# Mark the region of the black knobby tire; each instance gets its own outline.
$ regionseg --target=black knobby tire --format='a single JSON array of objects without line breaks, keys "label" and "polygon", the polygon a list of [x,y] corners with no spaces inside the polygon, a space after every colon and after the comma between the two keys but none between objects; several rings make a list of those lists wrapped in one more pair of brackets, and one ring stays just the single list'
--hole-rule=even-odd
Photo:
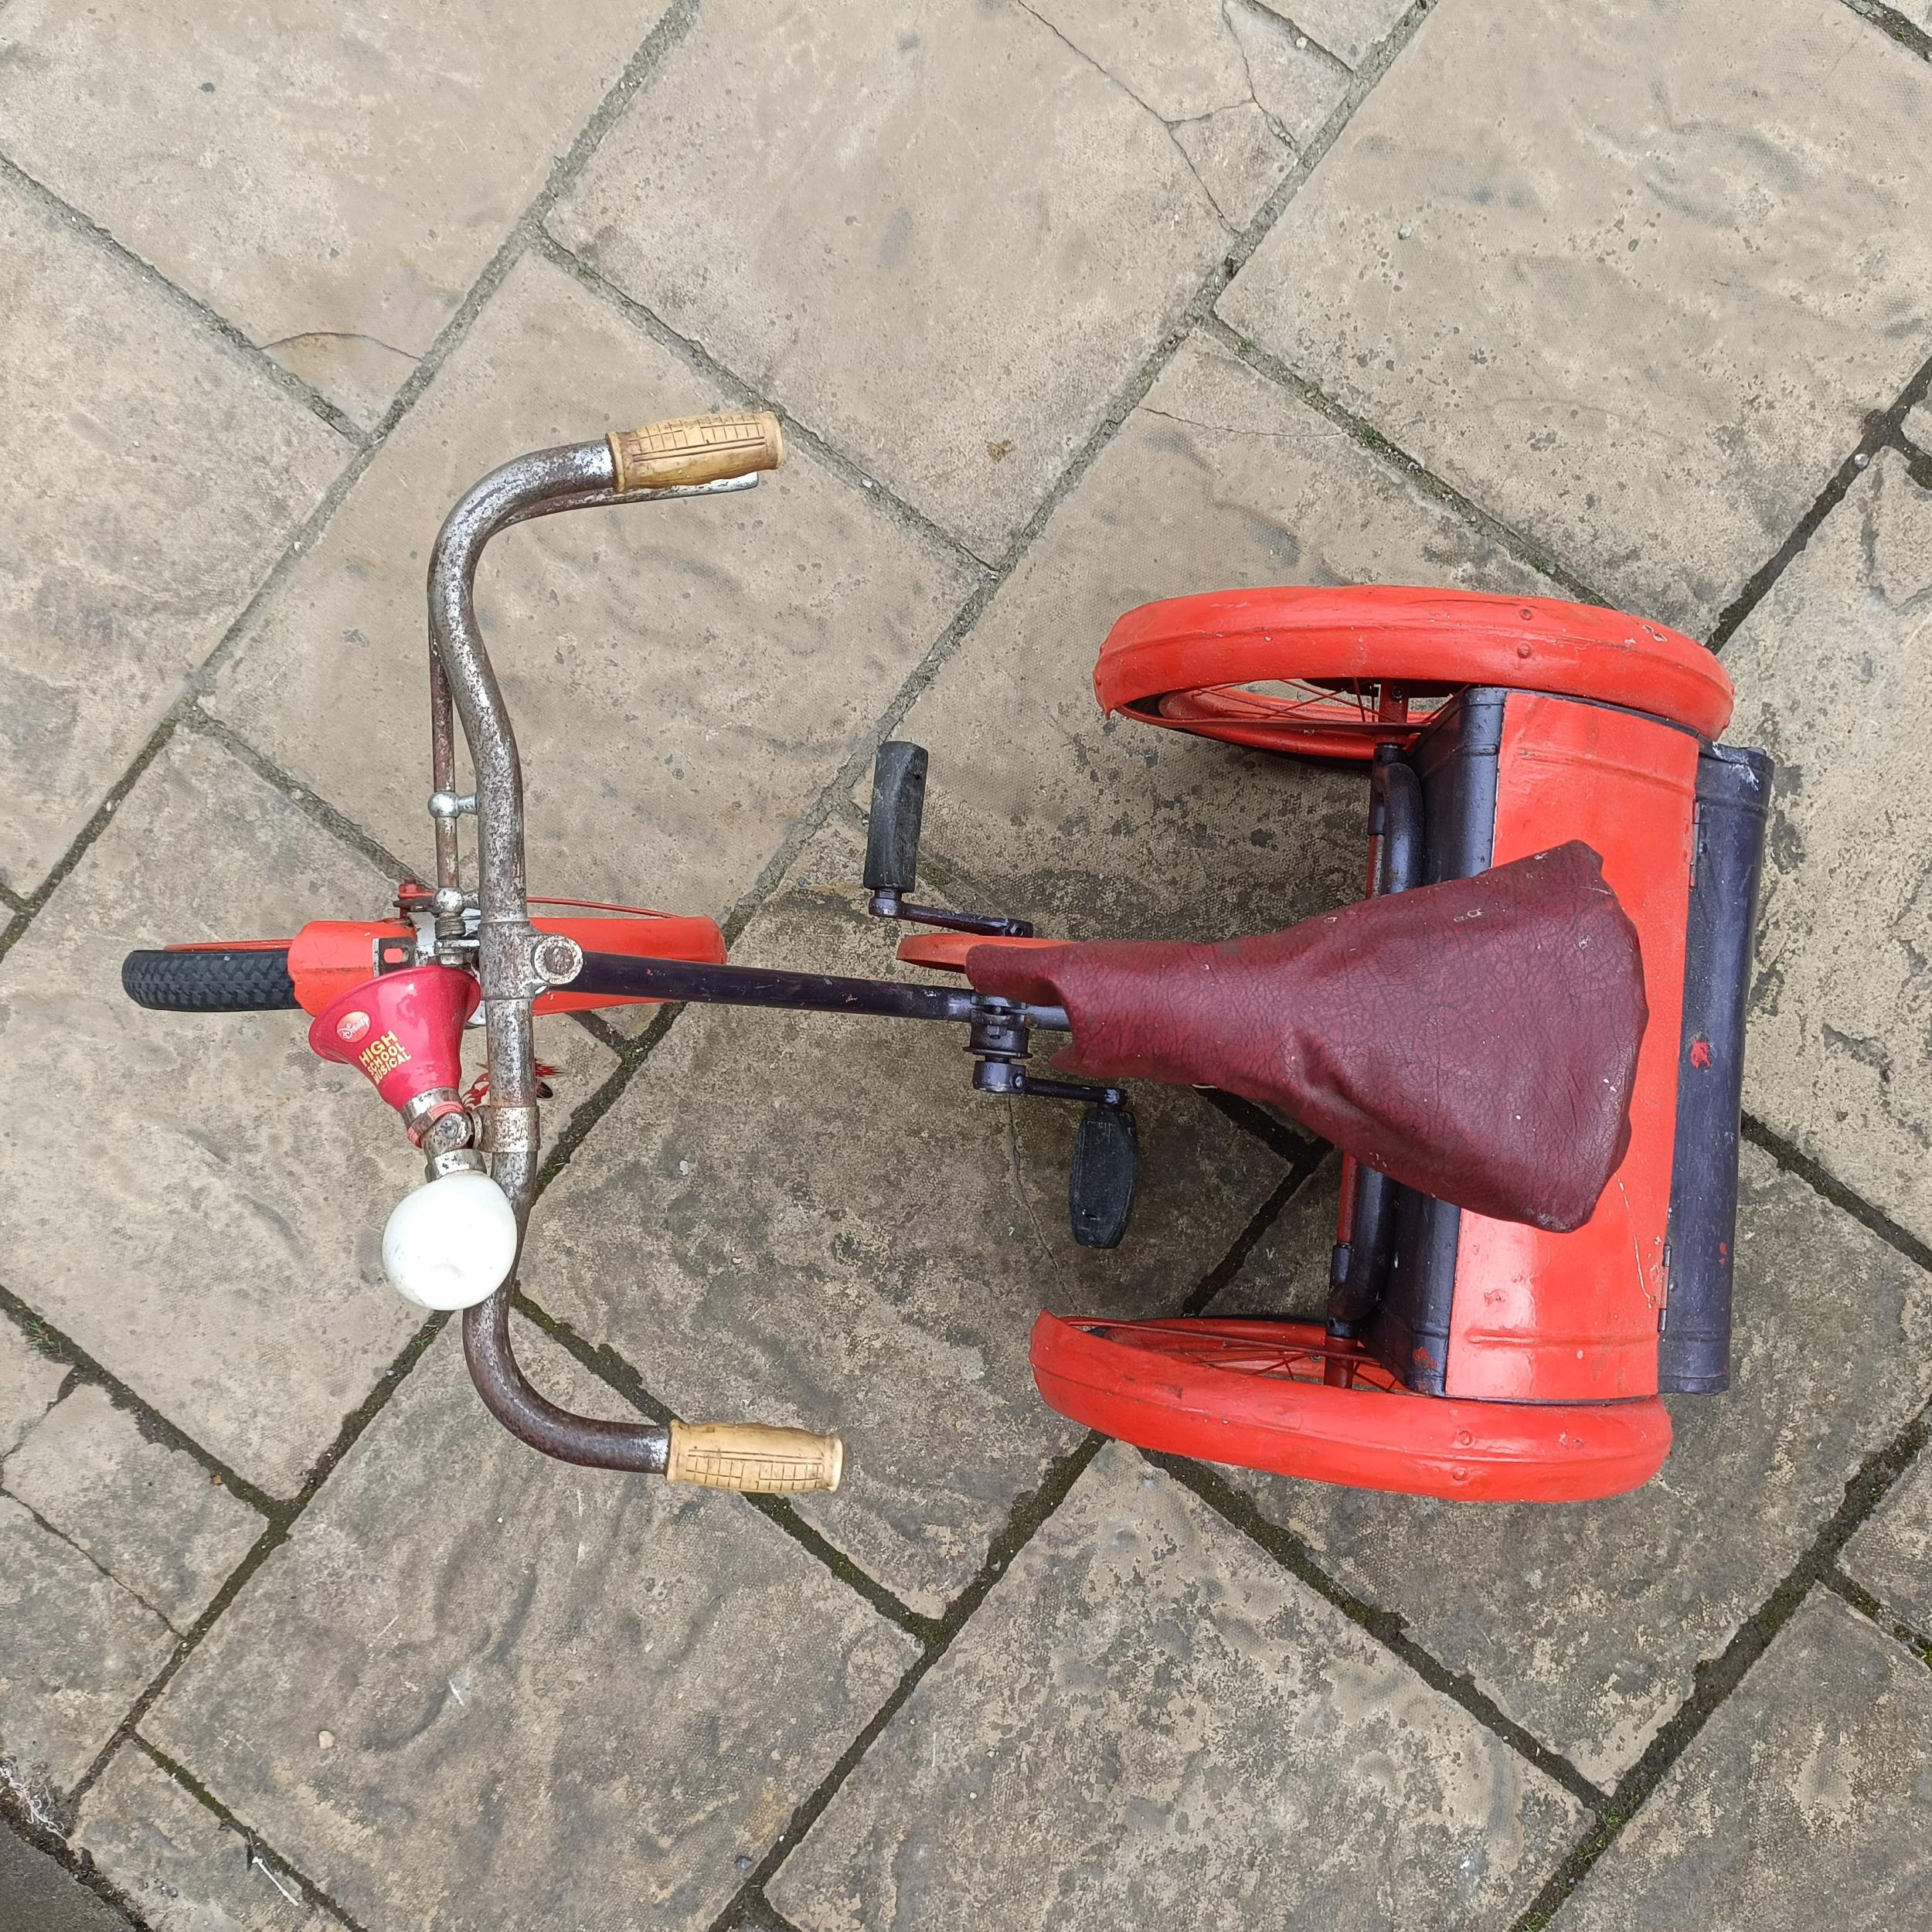
[{"label": "black knobby tire", "polygon": [[134,951],[125,957],[121,975],[124,992],[138,1005],[153,1010],[195,1012],[228,1012],[296,1009],[299,1006],[288,967],[287,948],[221,948]]}]

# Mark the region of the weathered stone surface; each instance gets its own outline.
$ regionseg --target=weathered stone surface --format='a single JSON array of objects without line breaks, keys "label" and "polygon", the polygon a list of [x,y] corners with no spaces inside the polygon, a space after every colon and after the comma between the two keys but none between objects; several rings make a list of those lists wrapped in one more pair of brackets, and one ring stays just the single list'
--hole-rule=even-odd
[{"label": "weathered stone surface", "polygon": [[1520,1912],[1581,1822],[1580,1807],[1174,1482],[1121,1444],[1103,1451],[862,1761],[769,1888],[775,1905],[805,1932],[856,1932],[856,1928],[1096,1927],[1505,1927]]},{"label": "weathered stone surface", "polygon": [[4,1825],[0,1825],[0,1923],[28,1932],[126,1932],[126,1918],[46,1852]]},{"label": "weathered stone surface", "polygon": [[145,1438],[134,1416],[115,1407],[104,1389],[89,1385],[74,1389],[35,1427],[4,1465],[5,1487],[180,1631],[192,1623],[255,1542],[264,1525],[255,1510],[211,1477],[205,1468],[186,1452]]},{"label": "weathered stone surface", "polygon": [[[439,1339],[150,1713],[143,1730],[365,1925],[521,1928],[551,1921],[566,1896],[574,1922],[694,1928],[709,1924],[742,1882],[736,1858],[760,1855],[872,1714],[916,1652],[914,1645],[740,1498],[563,1466],[522,1447],[487,1415],[468,1382],[454,1328]],[[532,1330],[519,1326],[518,1345],[539,1386],[581,1410],[621,1416],[623,1405]]]},{"label": "weathered stone surface", "polygon": [[1434,11],[1221,301],[1221,312],[1491,511],[1539,537],[1607,597],[1701,632],[1782,543],[1859,436],[1865,413],[1898,393],[1932,340],[1932,238],[1918,187],[1932,167],[1932,70],[1834,0],[1718,0],[1698,9],[1621,0],[1581,12],[1560,0],[1478,0]]},{"label": "weathered stone surface", "polygon": [[[0,527],[7,532],[0,578],[0,879],[23,894],[37,886],[159,720],[187,673],[211,652],[284,544],[350,454],[350,447],[256,365],[104,247],[53,216],[15,183],[0,179],[0,255],[6,262],[7,300],[0,305],[0,419],[7,423],[8,461],[0,468]],[[12,11],[0,19],[0,98],[20,68],[3,53],[21,23]]]},{"label": "weathered stone surface", "polygon": [[69,1372],[63,1364],[34,1346],[32,1337],[8,1320],[0,1317],[0,1456],[6,1455],[53,1403]]},{"label": "weathered stone surface", "polygon": [[[1584,1505],[1461,1505],[1333,1488],[1246,1472],[1236,1478],[1266,1515],[1294,1530],[1352,1590],[1403,1615],[1413,1636],[1452,1668],[1468,1672],[1505,1711],[1600,1784],[1614,1784],[1689,1694],[1697,1664],[1718,1654],[1803,1553],[1866,1457],[1890,1440],[1932,1392],[1932,1281],[1749,1145],[1743,1151],[1733,1388],[1722,1396],[1669,1398],[1676,1440],[1665,1469],[1645,1488],[1622,1498]],[[1308,1240],[1325,1262],[1334,1227],[1311,1216]],[[1253,1294],[1252,1260],[1240,1294]]]},{"label": "weathered stone surface", "polygon": [[1932,454],[1932,403],[1920,403],[1908,413],[1903,426],[1906,436],[1917,443],[1922,451]]},{"label": "weathered stone surface", "polygon": [[1029,8],[1166,124],[1223,216],[1236,228],[1245,225],[1338,104],[1347,86],[1346,75],[1274,13],[1242,0],[1187,0],[1184,5],[1132,9],[1106,0],[1041,0]]},{"label": "weathered stone surface", "polygon": [[1932,718],[1932,653],[1927,649],[1932,594],[1932,492],[1914,483],[1900,454],[1883,450],[1759,605],[1724,654],[1740,692],[1732,738],[1764,746],[1778,763],[1761,896],[1747,1071],[1747,1107],[1903,1224],[1932,1240],[1932,789],[1919,781]]},{"label": "weathered stone surface", "polygon": [[1849,1932],[1883,1932],[1922,1923],[1932,1877],[1932,1677],[1921,1663],[1828,1592],[1815,1590],[1553,1921],[1553,1932],[1676,1932],[1692,1924],[1713,1932],[1805,1932],[1824,1924]]},{"label": "weathered stone surface", "polygon": [[121,1747],[83,1801],[73,1840],[156,1932],[338,1932],[340,1921],[327,1911],[309,1906],[292,1882],[259,1862],[249,1862],[240,1835],[182,1787],[134,1742]]},{"label": "weathered stone surface", "polygon": [[1121,614],[1149,598],[1257,584],[1377,580],[1546,591],[1549,586],[1313,410],[1207,341],[1185,344],[897,731],[931,748],[926,844],[1002,909],[1074,936],[1219,937],[1275,928],[1359,896],[1366,845],[1366,787],[1363,779],[1100,715],[1090,677],[1103,638]]},{"label": "weathered stone surface", "polygon": [[1330,52],[1352,66],[1359,66],[1408,9],[1410,0],[1296,0],[1289,10],[1296,22]]},{"label": "weathered stone surface", "polygon": [[[960,1028],[719,1008],[688,1011],[537,1211],[523,1282],[537,1302],[633,1362],[655,1396],[687,1418],[758,1418],[843,1433],[847,1477],[837,1495],[799,1498],[797,1505],[827,1537],[920,1611],[936,1614],[973,1577],[1015,1504],[1083,1433],[1040,1403],[1027,1363],[1028,1335],[1040,1305],[1141,1315],[1171,1311],[1216,1264],[1281,1176],[1277,1159],[1191,1094],[1137,1087],[1142,1188],[1125,1243],[1110,1253],[1077,1247],[1067,1226],[1066,1175],[1078,1108],[975,1096]],[[816,841],[776,902],[750,924],[733,953],[745,963],[848,974],[903,974],[891,957],[900,933],[855,911],[861,849],[837,829]]]},{"label": "weathered stone surface", "polygon": [[1219,1316],[1287,1315],[1311,1320],[1325,1320],[1328,1294],[1330,1256],[1336,1234],[1341,1177],[1341,1157],[1332,1154],[1294,1196],[1250,1252],[1236,1277],[1216,1297],[1212,1311]]},{"label": "weathered stone surface", "polygon": [[0,1758],[25,1782],[70,1787],[97,1755],[174,1647],[175,1638],[161,1618],[11,1498],[0,1497]]},{"label": "weathered stone surface", "polygon": [[365,5],[274,15],[215,9],[198,16],[139,0],[89,11],[25,0],[0,20],[0,116],[10,155],[368,426],[380,416],[658,18],[667,0],[594,0],[572,7],[566,32],[543,15],[461,0],[401,9]]},{"label": "weathered stone surface", "polygon": [[0,1244],[10,1284],[139,1394],[240,1472],[277,1493],[289,1493],[420,1321],[382,1279],[379,1236],[393,1203],[420,1177],[419,1164],[355,1070],[323,1065],[308,1052],[301,1014],[170,1015],[136,1009],[120,988],[119,964],[126,950],[182,940],[293,934],[308,917],[374,915],[392,888],[370,867],[209,739],[182,734],[146,770],[104,833],[0,968],[0,1063],[11,1097],[0,1118]]},{"label": "weathered stone surface", "polygon": [[1847,1573],[1871,1591],[1904,1623],[1932,1638],[1932,1448],[1923,1450],[1877,1511],[1856,1531],[1843,1553],[1842,1563]]},{"label": "weathered stone surface", "polygon": [[1037,16],[1015,4],[907,8],[891,0],[811,0],[777,13],[753,0],[711,5],[654,72],[551,220],[554,232],[638,298],[989,558],[1024,524],[1228,246],[1231,231],[1163,123]]},{"label": "weathered stone surface", "polygon": [[[503,685],[526,766],[532,889],[717,913],[736,900],[941,631],[972,580],[956,556],[903,529],[868,498],[794,447],[786,468],[748,496],[563,515],[505,535],[489,550],[479,583],[479,618]],[[714,406],[724,399],[621,315],[543,260],[521,262],[259,622],[213,700],[214,709],[410,863],[430,864],[423,573],[433,537],[447,509],[474,481],[515,453]]]}]

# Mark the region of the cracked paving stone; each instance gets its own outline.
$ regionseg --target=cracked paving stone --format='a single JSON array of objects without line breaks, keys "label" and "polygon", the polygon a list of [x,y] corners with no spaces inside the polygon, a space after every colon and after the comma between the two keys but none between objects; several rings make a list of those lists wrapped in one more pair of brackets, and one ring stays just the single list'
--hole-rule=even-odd
[{"label": "cracked paving stone", "polygon": [[0,1471],[5,1488],[181,1631],[191,1625],[259,1538],[264,1522],[253,1508],[215,1480],[199,1462],[184,1451],[145,1437],[135,1417],[115,1406],[104,1389],[83,1385],[63,1399],[31,1430]]},{"label": "cracked paving stone", "polygon": [[1894,1932],[1923,1923],[1932,1888],[1932,1672],[1835,1596],[1815,1588],[1551,1923],[1558,1932],[1807,1932],[1825,1924],[1845,1932]]},{"label": "cracked paving stone", "polygon": [[1710,0],[1699,6],[1614,0],[1583,10],[1556,0],[1471,0],[1434,10],[1220,301],[1220,314],[1490,512],[1546,544],[1603,597],[1701,634],[1787,537],[1861,433],[1866,413],[1894,397],[1922,362],[1932,330],[1932,225],[1924,221],[1922,185],[1932,169],[1932,69],[1835,0]]},{"label": "cracked paving stone", "polygon": [[162,1618],[12,1498],[0,1495],[0,1763],[30,1787],[65,1791],[84,1772],[175,1648],[176,1638]]},{"label": "cracked paving stone", "polygon": [[0,1245],[8,1285],[146,1401],[229,1465],[276,1494],[289,1495],[420,1322],[380,1274],[379,1235],[389,1209],[421,1170],[359,1073],[315,1059],[301,1013],[174,1014],[140,1010],[121,989],[120,962],[128,949],[223,937],[291,934],[308,918],[378,915],[392,884],[210,739],[182,732],[159,753],[59,893],[0,965],[0,1064],[10,1095],[0,1120]]},{"label": "cracked paving stone", "polygon": [[[1721,1396],[1669,1397],[1675,1443],[1659,1477],[1628,1496],[1579,1505],[1461,1505],[1338,1488],[1242,1471],[1232,1475],[1266,1518],[1290,1529],[1352,1592],[1402,1615],[1415,1640],[1600,1786],[1614,1785],[1691,1693],[1697,1665],[1719,1654],[1810,1545],[1866,1459],[1892,1440],[1932,1393],[1932,1280],[1749,1144],[1743,1148],[1732,1389]],[[1287,1273],[1284,1300],[1304,1309],[1334,1238],[1332,1194],[1311,1189],[1302,1223],[1308,1251]],[[1267,1278],[1281,1264],[1260,1249],[1215,1311],[1267,1310]]]},{"label": "cracked paving stone", "polygon": [[1846,1546],[1842,1560],[1843,1569],[1905,1624],[1932,1641],[1932,1447],[1923,1448],[1878,1509],[1861,1526]]},{"label": "cracked paving stone", "polygon": [[1412,0],[1285,0],[1281,11],[1333,54],[1352,67],[1359,67],[1407,11]]},{"label": "cracked paving stone", "polygon": [[78,9],[49,0],[15,0],[0,20],[0,113],[10,156],[368,428],[377,422],[665,9],[667,0],[576,0],[563,31],[543,13],[464,0],[401,9],[356,1],[330,9],[189,11],[144,0]]},{"label": "cracked paving stone", "polygon": [[1932,491],[1914,482],[1898,451],[1883,449],[1732,640],[1723,659],[1740,692],[1731,737],[1765,747],[1777,762],[1760,900],[1746,1077],[1745,1108],[1920,1238],[1932,1241],[1932,798],[1921,774],[1932,707]]},{"label": "cracked paving stone", "polygon": [[1428,583],[1546,594],[1551,586],[1303,403],[1203,338],[1189,341],[1079,485],[894,734],[930,748],[926,849],[994,907],[1076,937],[1219,937],[1278,928],[1359,896],[1366,845],[1367,787],[1361,777],[1101,716],[1090,679],[1102,640],[1121,613],[1153,597],[1268,583]]},{"label": "cracked paving stone", "polygon": [[[256,365],[134,270],[12,181],[0,179],[0,258],[6,261],[6,299],[0,305],[0,420],[8,425],[9,460],[0,473],[0,526],[7,533],[0,580],[0,880],[23,895],[39,886],[173,702],[185,677],[213,651],[265,572],[352,453],[350,447]],[[4,56],[16,11],[0,15],[0,100],[22,67]]]},{"label": "cracked paving stone", "polygon": [[327,1911],[309,1905],[293,1880],[251,1857],[250,1842],[186,1790],[139,1747],[131,1741],[117,1751],[98,1782],[85,1795],[72,1840],[155,1932],[342,1932],[342,1921]]},{"label": "cracked paving stone", "polygon": [[553,216],[553,232],[624,289],[984,556],[994,556],[1025,524],[1230,245],[1230,231],[1164,123],[1035,13],[1005,0],[969,8],[898,0],[810,0],[777,13],[757,0],[713,3],[650,77]]},{"label": "cracked paving stone", "polygon": [[[740,1498],[559,1464],[515,1442],[485,1410],[468,1378],[454,1324],[427,1353],[149,1713],[143,1733],[371,1932],[434,1923],[483,1930],[549,1923],[567,1897],[573,1923],[702,1928],[716,1919],[743,1882],[737,1858],[759,1859],[876,1709],[917,1654],[915,1645]],[[621,1418],[624,1405],[534,1330],[519,1322],[515,1344],[539,1388],[581,1411]]]},{"label": "cracked paving stone", "polygon": [[972,1928],[1230,1927],[1503,1927],[1523,1908],[1583,1822],[1580,1804],[1173,1481],[1120,1444],[1103,1449],[876,1742],[767,1888],[774,1904],[804,1932],[917,1926],[924,1932]]},{"label": "cracked paving stone", "polygon": [[1905,434],[1923,452],[1932,455],[1932,403],[1921,402],[1907,413],[1902,426]]},{"label": "cracked paving stone", "polygon": [[[1281,1175],[1281,1162],[1190,1093],[1135,1087],[1142,1179],[1131,1226],[1117,1250],[1079,1249],[1068,1228],[1066,1177],[1079,1108],[1043,1100],[1015,1103],[973,1094],[961,1027],[718,1008],[687,1011],[533,1216],[524,1285],[537,1303],[634,1363],[652,1395],[688,1419],[750,1417],[842,1434],[848,1452],[841,1491],[795,1500],[815,1528],[921,1614],[937,1614],[974,1577],[1014,1507],[1084,1432],[1041,1403],[1027,1362],[1029,1333],[1040,1306],[1141,1315],[1172,1311],[1226,1252]],[[901,932],[857,912],[862,849],[837,826],[824,833],[733,951],[740,961],[794,969],[903,976],[891,955]]]},{"label": "cracked paving stone", "polygon": [[7,1455],[55,1402],[70,1371],[64,1363],[35,1346],[32,1335],[0,1316],[0,1458]]},{"label": "cracked paving stone", "polygon": [[1243,0],[1189,0],[1180,5],[1122,7],[1117,0],[1036,0],[1031,10],[1165,124],[1225,219],[1236,228],[1245,227],[1347,90],[1347,76],[1274,13]]},{"label": "cracked paving stone", "polygon": [[[751,883],[790,824],[831,779],[964,598],[978,574],[937,542],[913,532],[794,443],[785,468],[747,495],[560,515],[507,533],[492,544],[479,577],[478,618],[505,695],[526,767],[532,889],[721,915]],[[449,508],[474,481],[518,453],[730,401],[563,270],[528,256],[514,268],[424,396],[359,481],[322,537],[263,611],[210,701],[213,710],[410,862],[431,864],[423,574],[434,534]]]}]

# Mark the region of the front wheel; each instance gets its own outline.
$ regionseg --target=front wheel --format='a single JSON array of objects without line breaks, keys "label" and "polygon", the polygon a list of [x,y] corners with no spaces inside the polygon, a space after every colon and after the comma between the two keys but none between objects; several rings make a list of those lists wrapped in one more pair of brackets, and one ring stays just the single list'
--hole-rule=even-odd
[{"label": "front wheel", "polygon": [[135,951],[125,957],[121,975],[124,990],[134,1003],[145,1009],[167,1012],[211,1012],[293,1010],[299,1006],[289,968],[287,941]]}]

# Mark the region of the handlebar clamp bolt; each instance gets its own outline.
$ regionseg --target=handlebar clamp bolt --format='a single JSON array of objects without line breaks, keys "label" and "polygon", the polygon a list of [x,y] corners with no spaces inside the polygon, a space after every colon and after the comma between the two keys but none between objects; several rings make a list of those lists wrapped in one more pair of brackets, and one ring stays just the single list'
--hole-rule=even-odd
[{"label": "handlebar clamp bolt", "polygon": [[446,886],[439,889],[435,893],[433,903],[434,912],[440,918],[460,918],[468,909],[468,896],[460,887]]},{"label": "handlebar clamp bolt", "polygon": [[460,794],[444,790],[439,790],[432,794],[428,801],[428,809],[432,818],[441,821],[453,821],[466,814],[474,814],[478,809],[475,794]]}]

